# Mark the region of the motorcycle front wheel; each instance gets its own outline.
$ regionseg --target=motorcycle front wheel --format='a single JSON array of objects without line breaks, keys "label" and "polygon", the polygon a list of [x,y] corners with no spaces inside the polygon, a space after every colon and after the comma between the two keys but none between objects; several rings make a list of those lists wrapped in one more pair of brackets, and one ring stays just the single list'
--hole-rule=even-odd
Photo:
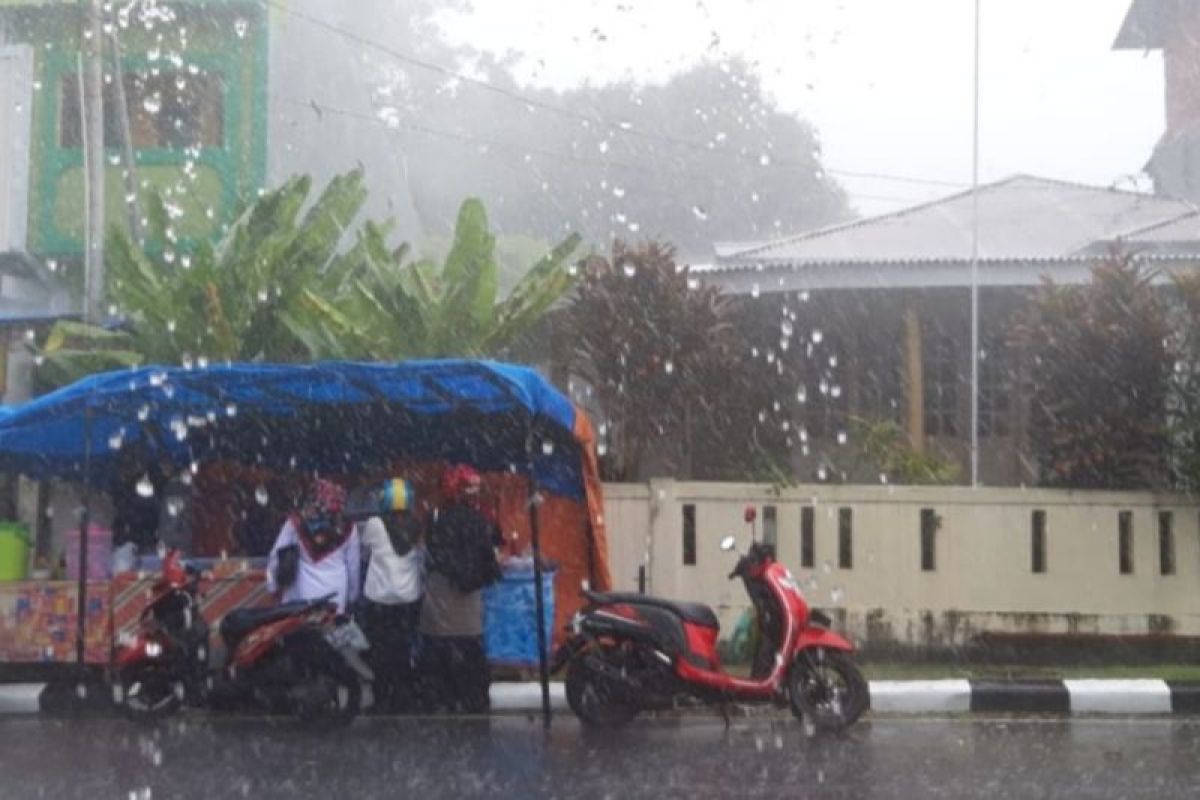
[{"label": "motorcycle front wheel", "polygon": [[788,678],[789,700],[793,712],[797,717],[808,719],[817,730],[824,732],[840,732],[854,723],[869,706],[869,688],[867,682],[851,659],[843,652],[820,649],[798,654],[789,672]]},{"label": "motorcycle front wheel", "polygon": [[118,676],[118,699],[120,707],[132,719],[147,721],[174,714],[181,706],[185,692],[183,681],[173,669],[161,664],[143,663],[132,665],[121,670]]},{"label": "motorcycle front wheel", "polygon": [[575,715],[587,726],[601,728],[613,728],[628,724],[638,713],[640,708],[628,701],[615,683],[615,678],[604,674],[594,666],[598,661],[605,671],[609,670],[620,671],[624,668],[625,655],[618,647],[601,645],[579,653],[568,663],[565,685],[565,692],[568,704]]}]

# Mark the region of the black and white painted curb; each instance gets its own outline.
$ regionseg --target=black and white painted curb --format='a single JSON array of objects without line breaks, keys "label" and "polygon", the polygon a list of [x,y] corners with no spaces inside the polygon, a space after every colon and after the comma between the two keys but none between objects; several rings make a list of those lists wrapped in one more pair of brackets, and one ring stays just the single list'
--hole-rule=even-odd
[{"label": "black and white painted curb", "polygon": [[[1200,682],[1181,682],[1152,679],[1107,680],[1085,679],[1059,680],[918,680],[870,682],[870,708],[875,715],[996,713],[1157,715],[1180,714],[1200,714]],[[540,685],[534,683],[495,683],[491,688],[492,710],[501,713],[531,713],[540,711],[542,700]],[[42,684],[2,684],[0,688],[0,715],[38,714]],[[552,709],[563,712],[567,707],[562,683],[553,683],[550,687]]]},{"label": "black and white painted curb", "polygon": [[1110,714],[1200,714],[1200,683],[1166,681],[1154,679],[1101,680],[1095,679],[1043,680],[977,680],[871,681],[871,711],[882,714],[983,713]]}]

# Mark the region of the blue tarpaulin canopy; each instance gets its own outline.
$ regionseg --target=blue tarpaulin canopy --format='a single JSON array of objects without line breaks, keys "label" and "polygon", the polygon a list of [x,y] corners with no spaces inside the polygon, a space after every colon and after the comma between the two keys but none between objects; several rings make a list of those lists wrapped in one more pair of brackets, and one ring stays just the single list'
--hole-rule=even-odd
[{"label": "blue tarpaulin canopy", "polygon": [[209,460],[231,460],[283,470],[343,473],[384,466],[399,459],[463,461],[484,470],[508,470],[533,477],[538,486],[575,499],[585,497],[579,445],[574,436],[575,410],[570,401],[531,368],[488,361],[440,360],[393,363],[328,362],[302,366],[237,364],[186,368],[147,367],[95,375],[19,406],[0,409],[0,469],[38,477],[83,478],[87,462],[92,480],[109,474],[122,458],[167,459],[177,466]]}]

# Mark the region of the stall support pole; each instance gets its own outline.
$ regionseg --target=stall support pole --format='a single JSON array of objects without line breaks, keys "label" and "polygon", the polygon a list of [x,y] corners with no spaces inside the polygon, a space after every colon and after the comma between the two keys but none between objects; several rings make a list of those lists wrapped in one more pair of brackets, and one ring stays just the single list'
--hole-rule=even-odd
[{"label": "stall support pole", "polygon": [[536,631],[542,701],[543,721],[545,727],[550,727],[552,714],[550,700],[546,634],[544,623],[545,612],[543,593],[543,575],[541,561],[541,551],[539,517],[540,497],[531,470],[529,504],[530,526],[534,560]]},{"label": "stall support pole", "polygon": [[90,404],[84,410],[84,463],[82,512],[80,523],[79,556],[79,570],[77,592],[76,657],[81,679],[85,676],[85,659],[88,557],[88,531],[90,520],[90,472],[92,429],[92,410]]}]

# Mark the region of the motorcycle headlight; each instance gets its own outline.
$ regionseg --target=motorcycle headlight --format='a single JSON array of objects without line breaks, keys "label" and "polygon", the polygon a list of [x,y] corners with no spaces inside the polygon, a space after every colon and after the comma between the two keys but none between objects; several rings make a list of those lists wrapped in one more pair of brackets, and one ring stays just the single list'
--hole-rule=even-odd
[{"label": "motorcycle headlight", "polygon": [[145,651],[148,657],[155,658],[161,655],[163,651],[162,645],[159,642],[151,641],[146,644]]}]

